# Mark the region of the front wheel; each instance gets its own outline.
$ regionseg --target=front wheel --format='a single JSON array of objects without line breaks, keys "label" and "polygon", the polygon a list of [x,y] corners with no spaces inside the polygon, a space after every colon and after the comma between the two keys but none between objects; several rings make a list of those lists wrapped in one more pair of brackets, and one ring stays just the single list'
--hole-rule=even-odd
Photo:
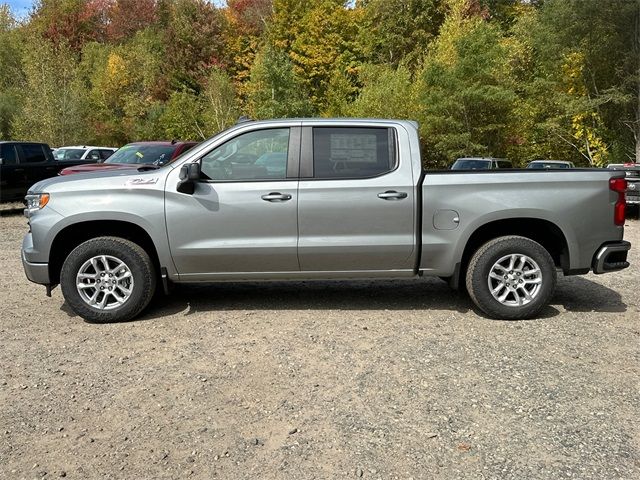
[{"label": "front wheel", "polygon": [[64,262],[60,277],[60,283],[63,295],[72,310],[89,322],[102,323],[124,321],[134,318],[149,304],[156,287],[156,277],[153,264],[148,254],[136,243],[117,237],[98,237],[82,243],[71,252]]},{"label": "front wheel", "polygon": [[494,239],[481,246],[472,257],[467,270],[466,287],[473,301],[481,310],[492,318],[510,320],[533,318],[549,301],[554,292],[557,278],[555,264],[549,253],[542,245],[528,238],[519,236],[506,236]]}]

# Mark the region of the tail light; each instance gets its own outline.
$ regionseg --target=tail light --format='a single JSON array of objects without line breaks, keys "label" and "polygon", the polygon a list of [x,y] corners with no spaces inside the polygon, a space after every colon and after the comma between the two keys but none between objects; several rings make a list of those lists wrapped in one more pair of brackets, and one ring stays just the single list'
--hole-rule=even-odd
[{"label": "tail light", "polygon": [[609,187],[611,191],[618,193],[618,198],[615,204],[614,209],[614,223],[619,226],[623,226],[625,221],[625,214],[626,206],[625,193],[627,189],[627,181],[623,178],[613,178],[609,180]]}]

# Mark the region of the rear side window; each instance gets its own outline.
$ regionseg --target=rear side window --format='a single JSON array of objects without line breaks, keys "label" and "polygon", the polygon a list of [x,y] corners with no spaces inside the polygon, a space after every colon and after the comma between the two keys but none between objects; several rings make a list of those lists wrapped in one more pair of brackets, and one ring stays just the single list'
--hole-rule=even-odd
[{"label": "rear side window", "polygon": [[374,177],[389,172],[396,167],[395,140],[393,129],[387,128],[337,128],[313,127],[313,152],[314,178],[322,179],[339,178],[363,178]]},{"label": "rear side window", "polygon": [[505,161],[498,161],[497,164],[497,168],[502,169],[508,169],[513,168],[511,162]]},{"label": "rear side window", "polygon": [[21,146],[24,158],[24,163],[39,163],[44,162],[48,159],[42,145],[36,144],[22,144]]},{"label": "rear side window", "polygon": [[0,158],[2,158],[2,165],[13,165],[17,164],[17,156],[14,145],[9,144],[5,144],[0,146]]}]

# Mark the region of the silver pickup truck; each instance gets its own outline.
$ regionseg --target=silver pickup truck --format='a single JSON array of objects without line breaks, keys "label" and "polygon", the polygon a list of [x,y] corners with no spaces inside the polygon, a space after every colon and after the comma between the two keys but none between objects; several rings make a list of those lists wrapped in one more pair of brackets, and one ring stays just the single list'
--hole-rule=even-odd
[{"label": "silver pickup truck", "polygon": [[431,275],[443,278],[454,288],[466,288],[478,308],[491,318],[520,319],[533,317],[553,296],[558,269],[566,275],[610,272],[626,268],[629,243],[623,240],[625,173],[605,170],[509,170],[425,172],[422,168],[417,125],[411,121],[339,119],[294,119],[240,123],[202,143],[169,164],[159,168],[143,167],[136,171],[82,174],[41,181],[30,188],[25,212],[30,225],[21,250],[26,277],[50,290],[60,283],[65,300],[74,311],[91,323],[132,319],[149,304],[158,285],[168,293],[171,283],[236,281],[381,278],[404,278]]}]

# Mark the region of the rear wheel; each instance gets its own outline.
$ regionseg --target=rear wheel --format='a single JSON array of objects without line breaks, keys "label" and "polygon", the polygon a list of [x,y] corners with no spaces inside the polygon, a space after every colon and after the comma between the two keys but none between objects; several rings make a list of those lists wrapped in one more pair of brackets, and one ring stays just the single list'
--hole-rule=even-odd
[{"label": "rear wheel", "polygon": [[135,317],[147,306],[153,295],[156,287],[156,277],[152,261],[147,253],[136,243],[117,237],[99,237],[87,241],[75,248],[66,259],[61,270],[60,283],[64,298],[75,312],[89,322],[101,323],[125,321]]},{"label": "rear wheel", "polygon": [[492,318],[516,320],[534,317],[549,301],[555,289],[557,276],[554,262],[547,250],[538,243],[525,237],[515,236],[504,236],[490,241],[478,249],[471,259],[467,270],[466,287],[473,301],[481,310]]}]

